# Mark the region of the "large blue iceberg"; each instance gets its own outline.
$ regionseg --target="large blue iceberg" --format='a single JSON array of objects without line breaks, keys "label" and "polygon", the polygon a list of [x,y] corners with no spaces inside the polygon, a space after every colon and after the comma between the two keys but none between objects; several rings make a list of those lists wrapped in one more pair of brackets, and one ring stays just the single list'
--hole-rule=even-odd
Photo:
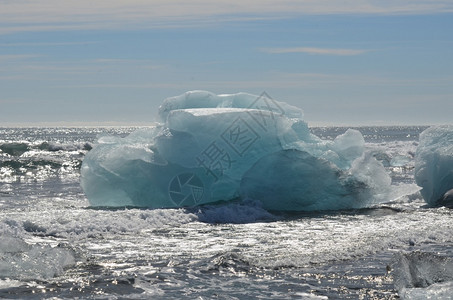
[{"label": "large blue iceberg", "polygon": [[149,128],[140,129],[124,138],[114,137],[102,137],[84,159],[81,170],[81,184],[92,206],[134,206],[158,208],[188,207],[217,202],[241,199],[260,201],[265,209],[300,211],[345,209],[366,207],[385,200],[390,187],[391,180],[382,165],[371,154],[364,152],[364,139],[359,131],[349,130],[332,141],[323,140],[312,134],[303,119],[303,112],[299,108],[274,100],[264,93],[260,96],[243,93],[223,95],[217,95],[204,91],[191,91],[179,96],[166,99],[158,110],[161,123]]},{"label": "large blue iceberg", "polygon": [[432,206],[442,206],[453,207],[453,125],[446,125],[442,126],[435,126],[427,129],[420,134],[419,143],[416,153],[415,160],[415,179],[418,185],[422,187],[421,193],[426,202]]}]

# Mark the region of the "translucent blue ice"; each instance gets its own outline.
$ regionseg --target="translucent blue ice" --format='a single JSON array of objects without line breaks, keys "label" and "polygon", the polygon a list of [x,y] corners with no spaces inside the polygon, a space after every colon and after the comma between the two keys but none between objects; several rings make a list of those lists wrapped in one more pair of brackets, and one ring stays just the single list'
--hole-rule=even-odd
[{"label": "translucent blue ice", "polygon": [[265,209],[276,210],[327,210],[365,207],[385,199],[391,181],[382,165],[364,151],[364,140],[359,131],[351,130],[331,141],[322,140],[310,133],[301,109],[272,99],[266,93],[259,96],[242,93],[229,95],[217,95],[204,91],[192,91],[179,96],[166,99],[158,110],[162,123],[153,127],[139,130],[124,138],[102,137],[84,159],[82,167],[82,186],[92,206],[105,206],[184,207],[238,199],[260,201]]},{"label": "translucent blue ice", "polygon": [[415,163],[415,179],[418,185],[422,188],[421,193],[423,197],[428,204],[433,206],[442,205],[453,207],[453,125],[446,125],[444,126],[437,126],[429,128],[420,134],[420,141],[416,152]]}]

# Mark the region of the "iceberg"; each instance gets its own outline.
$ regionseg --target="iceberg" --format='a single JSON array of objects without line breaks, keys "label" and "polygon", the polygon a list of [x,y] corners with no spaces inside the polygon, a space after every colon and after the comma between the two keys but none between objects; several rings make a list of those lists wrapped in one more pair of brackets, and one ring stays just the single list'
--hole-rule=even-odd
[{"label": "iceberg", "polygon": [[359,208],[372,205],[385,199],[390,187],[391,179],[380,162],[364,150],[364,139],[359,131],[350,129],[332,141],[323,140],[311,134],[301,109],[273,99],[264,93],[260,96],[243,93],[219,95],[204,91],[191,91],[179,96],[167,98],[159,108],[160,123],[148,128],[140,129],[126,137],[101,137],[83,160],[81,171],[81,184],[92,206],[132,206],[156,208],[191,207],[209,203],[237,200],[259,201],[265,210],[303,211]]},{"label": "iceberg", "polygon": [[421,193],[425,201],[432,206],[442,206],[453,207],[453,125],[447,125],[443,126],[437,126],[428,128],[420,134],[419,143],[416,151],[415,160],[415,179],[417,184],[422,188]]}]

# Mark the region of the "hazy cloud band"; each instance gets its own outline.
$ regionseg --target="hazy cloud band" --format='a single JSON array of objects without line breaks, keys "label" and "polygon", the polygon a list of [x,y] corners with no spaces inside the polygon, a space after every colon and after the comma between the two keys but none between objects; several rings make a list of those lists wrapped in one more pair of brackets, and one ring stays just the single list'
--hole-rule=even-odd
[{"label": "hazy cloud band", "polygon": [[303,47],[290,47],[288,48],[265,48],[261,49],[261,51],[272,54],[296,53],[304,53],[318,55],[331,55],[348,56],[359,55],[367,52],[370,50],[350,49],[333,49],[325,48]]}]

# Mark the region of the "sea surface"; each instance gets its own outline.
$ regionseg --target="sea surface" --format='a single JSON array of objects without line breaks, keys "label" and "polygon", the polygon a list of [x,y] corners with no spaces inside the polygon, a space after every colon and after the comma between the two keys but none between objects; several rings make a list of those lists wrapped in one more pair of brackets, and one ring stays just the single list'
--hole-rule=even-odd
[{"label": "sea surface", "polygon": [[[102,128],[0,128],[0,299],[61,299],[68,298],[91,299],[397,299],[404,291],[401,286],[426,290],[430,280],[406,286],[404,267],[411,269],[402,262],[426,258],[433,264],[441,257],[449,261],[453,256],[453,212],[447,208],[427,208],[414,181],[414,158],[419,136],[426,127],[355,127],[364,135],[367,150],[383,163],[392,178],[393,193],[385,203],[367,209],[308,213],[285,213],[264,211],[258,202],[238,202],[184,209],[91,208],[80,186],[80,167],[84,157],[101,135],[124,136],[136,129],[128,127]],[[313,133],[324,139],[332,139],[346,131],[343,127],[310,128]]]}]

